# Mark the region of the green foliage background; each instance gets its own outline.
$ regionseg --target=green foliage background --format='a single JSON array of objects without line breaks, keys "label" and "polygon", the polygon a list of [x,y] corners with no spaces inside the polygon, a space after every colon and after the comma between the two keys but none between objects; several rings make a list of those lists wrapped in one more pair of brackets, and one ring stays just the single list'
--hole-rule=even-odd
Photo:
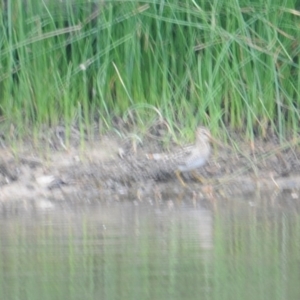
[{"label": "green foliage background", "polygon": [[38,128],[43,125],[54,126],[62,121],[65,125],[80,124],[85,128],[90,128],[96,121],[103,129],[109,129],[115,116],[125,118],[133,114],[137,124],[145,126],[160,118],[172,126],[191,128],[199,123],[209,125],[213,130],[229,127],[246,132],[250,138],[255,133],[265,136],[270,129],[283,137],[289,131],[296,135],[299,130],[300,86],[299,66],[300,36],[300,10],[296,1],[262,0],[227,0],[209,1],[205,0],[133,1],[91,1],[75,0],[69,1],[7,0],[1,2],[0,19],[0,104],[1,124],[8,127],[12,124],[22,133],[31,128]]}]

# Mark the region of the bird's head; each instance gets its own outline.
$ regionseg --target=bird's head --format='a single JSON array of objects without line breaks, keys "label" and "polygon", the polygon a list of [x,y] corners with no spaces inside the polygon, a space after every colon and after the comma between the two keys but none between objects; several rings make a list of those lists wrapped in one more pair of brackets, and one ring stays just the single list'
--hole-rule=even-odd
[{"label": "bird's head", "polygon": [[205,127],[201,126],[199,126],[196,131],[196,139],[197,141],[208,142],[211,140],[211,134],[209,129]]}]

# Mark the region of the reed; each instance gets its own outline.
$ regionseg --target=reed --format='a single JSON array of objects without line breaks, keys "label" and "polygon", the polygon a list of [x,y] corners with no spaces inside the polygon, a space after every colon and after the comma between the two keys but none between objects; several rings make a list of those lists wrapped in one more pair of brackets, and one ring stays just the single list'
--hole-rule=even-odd
[{"label": "reed", "polygon": [[76,124],[85,132],[90,132],[97,121],[104,130],[111,129],[113,116],[125,117],[134,110],[137,126],[147,127],[158,118],[162,118],[173,128],[186,128],[186,134],[193,134],[188,128],[194,128],[198,123],[209,124],[213,132],[228,127],[246,132],[246,136],[252,139],[255,133],[265,137],[270,130],[283,137],[290,131],[296,135],[299,130],[300,88],[299,53],[300,27],[295,25],[299,23],[300,12],[292,0],[281,1],[245,0],[241,1],[227,0],[209,1],[205,0],[139,1],[66,1],[15,0],[1,2],[0,17],[0,103],[1,127],[7,129],[13,125],[20,135],[45,125],[54,126],[60,123],[70,126]]}]

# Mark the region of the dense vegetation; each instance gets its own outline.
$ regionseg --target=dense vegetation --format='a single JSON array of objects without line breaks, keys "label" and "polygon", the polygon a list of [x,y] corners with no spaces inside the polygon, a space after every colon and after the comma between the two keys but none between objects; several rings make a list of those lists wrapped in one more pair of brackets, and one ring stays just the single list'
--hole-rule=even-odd
[{"label": "dense vegetation", "polygon": [[7,0],[0,3],[0,126],[8,131],[12,125],[21,133],[44,126],[55,126],[60,123],[70,126],[74,124],[85,129],[92,129],[96,122],[103,130],[110,128],[113,117],[118,116],[126,120],[133,118],[137,125],[145,128],[158,120],[182,128],[193,128],[197,123],[208,124],[215,131],[219,128],[232,128],[245,131],[250,138],[255,134],[266,135],[270,130],[283,137],[288,131],[296,135],[299,130],[300,100],[300,72],[299,63],[300,41],[300,12],[294,0],[225,0],[211,1],[205,0],[129,1],[47,0]]}]

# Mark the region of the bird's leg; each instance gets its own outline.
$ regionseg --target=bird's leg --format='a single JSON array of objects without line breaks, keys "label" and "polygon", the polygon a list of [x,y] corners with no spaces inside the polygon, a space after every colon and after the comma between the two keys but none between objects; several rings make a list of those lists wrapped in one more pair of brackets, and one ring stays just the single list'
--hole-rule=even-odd
[{"label": "bird's leg", "polygon": [[192,171],[191,173],[193,177],[201,183],[204,184],[207,182],[207,179],[206,179],[198,174],[197,175],[196,171]]},{"label": "bird's leg", "polygon": [[181,172],[178,170],[175,171],[176,176],[180,182],[182,186],[186,187],[186,185],[181,176]]}]

